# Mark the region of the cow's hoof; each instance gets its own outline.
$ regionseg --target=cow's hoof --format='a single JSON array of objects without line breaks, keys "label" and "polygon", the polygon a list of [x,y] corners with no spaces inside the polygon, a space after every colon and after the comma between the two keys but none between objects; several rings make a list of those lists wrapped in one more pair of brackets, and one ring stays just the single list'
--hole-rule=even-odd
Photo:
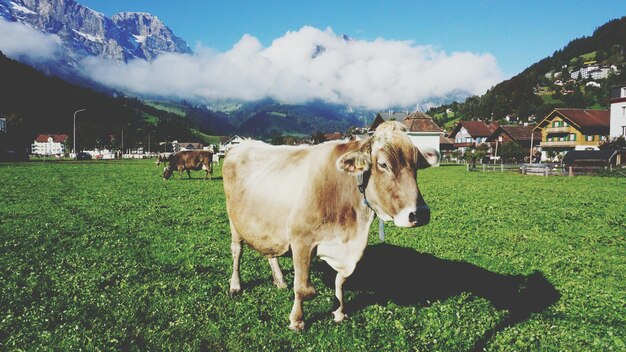
[{"label": "cow's hoof", "polygon": [[287,288],[287,285],[283,282],[274,281],[274,283],[278,289],[283,289]]},{"label": "cow's hoof", "polygon": [[241,289],[239,288],[230,288],[229,293],[230,297],[233,297],[238,295],[241,291]]},{"label": "cow's hoof", "polygon": [[340,323],[341,322],[345,319],[349,317],[348,316],[342,312],[338,310],[334,311],[333,312],[334,320],[336,323]]},{"label": "cow's hoof", "polygon": [[305,324],[304,322],[300,320],[301,321],[291,322],[289,328],[290,329],[294,331],[303,331],[305,326]]}]

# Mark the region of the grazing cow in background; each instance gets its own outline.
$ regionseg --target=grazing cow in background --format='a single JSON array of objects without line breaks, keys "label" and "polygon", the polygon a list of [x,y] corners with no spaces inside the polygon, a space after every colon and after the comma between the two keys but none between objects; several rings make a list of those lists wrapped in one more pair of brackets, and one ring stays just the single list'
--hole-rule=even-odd
[{"label": "grazing cow in background", "polygon": [[211,178],[212,170],[212,159],[213,153],[209,151],[201,150],[195,151],[183,151],[172,154],[169,158],[169,165],[164,168],[163,179],[166,180],[172,176],[174,170],[178,170],[181,180],[184,169],[186,170],[189,178],[191,178],[190,174],[190,170],[198,170],[202,169],[206,171],[205,180]]},{"label": "grazing cow in background", "polygon": [[366,140],[346,142],[328,142],[320,145],[299,147],[272,146],[256,141],[246,141],[228,151],[223,166],[223,177],[227,208],[232,236],[231,249],[233,260],[233,269],[230,285],[230,294],[237,294],[240,290],[239,265],[243,241],[268,258],[274,282],[279,288],[286,287],[277,257],[291,250],[294,269],[294,304],[289,317],[291,330],[304,329],[302,301],[311,298],[316,292],[309,279],[311,257],[314,252],[337,272],[334,292],[340,306],[333,313],[335,321],[340,322],[345,318],[342,287],[347,277],[352,274],[366,246],[370,226],[376,216],[385,221],[392,221],[399,227],[412,227],[426,225],[430,219],[430,211],[423,199],[416,181],[417,170],[429,166],[439,160],[436,150],[418,150],[405,134],[403,124],[396,122],[385,122]]},{"label": "grazing cow in background", "polygon": [[160,166],[161,163],[166,163],[169,159],[169,157],[173,154],[171,153],[161,153],[157,155],[156,159],[156,163],[157,167]]}]

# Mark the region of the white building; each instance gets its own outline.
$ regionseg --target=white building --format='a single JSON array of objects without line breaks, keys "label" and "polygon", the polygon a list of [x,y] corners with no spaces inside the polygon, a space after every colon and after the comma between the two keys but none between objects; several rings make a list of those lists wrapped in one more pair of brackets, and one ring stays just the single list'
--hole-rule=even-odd
[{"label": "white building", "polygon": [[64,134],[39,134],[36,138],[31,146],[31,153],[37,155],[47,156],[58,155],[63,155],[65,152],[65,144],[68,138],[68,136]]},{"label": "white building", "polygon": [[617,71],[617,67],[615,65],[607,66],[589,65],[589,66],[584,67],[579,70],[571,72],[571,78],[576,80],[580,78],[581,79],[589,79],[589,78],[597,80],[600,79],[604,79],[608,78],[609,74]]},{"label": "white building", "polygon": [[398,121],[403,123],[407,129],[407,135],[414,145],[421,149],[425,147],[434,149],[440,154],[440,140],[444,133],[434,122],[430,116],[424,113],[417,111],[409,114],[405,113],[384,113],[382,112],[377,114],[370,128],[371,134],[382,123],[385,121]]},{"label": "white building", "polygon": [[219,149],[219,153],[221,154],[225,154],[229,149],[238,144],[242,142],[244,139],[236,135],[220,143]]},{"label": "white building", "polygon": [[611,139],[622,136],[626,138],[626,82],[610,87],[610,133],[609,135]]}]

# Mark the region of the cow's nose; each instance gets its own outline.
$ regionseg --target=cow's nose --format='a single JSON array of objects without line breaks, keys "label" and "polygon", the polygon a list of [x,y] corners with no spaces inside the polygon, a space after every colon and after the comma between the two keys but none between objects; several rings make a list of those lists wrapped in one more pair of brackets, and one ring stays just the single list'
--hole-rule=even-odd
[{"label": "cow's nose", "polygon": [[409,213],[409,222],[410,222],[416,226],[423,226],[428,224],[430,220],[430,208],[426,205],[422,205],[424,206],[418,206],[415,211]]}]

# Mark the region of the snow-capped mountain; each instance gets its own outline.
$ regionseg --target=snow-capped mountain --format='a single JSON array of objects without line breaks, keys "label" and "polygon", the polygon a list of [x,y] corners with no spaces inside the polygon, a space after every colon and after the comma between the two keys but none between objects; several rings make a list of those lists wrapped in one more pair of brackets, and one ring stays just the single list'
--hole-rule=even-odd
[{"label": "snow-capped mountain", "polygon": [[164,52],[191,53],[191,50],[184,40],[174,35],[172,31],[162,22],[155,16],[148,13],[138,12],[123,12],[113,16],[112,19],[116,25],[124,31],[131,34],[138,45],[142,56],[148,60],[154,59],[159,53]]},{"label": "snow-capped mountain", "polygon": [[174,35],[172,31],[155,16],[145,13],[121,13],[109,18],[72,0],[0,0],[0,17],[10,22],[19,22],[46,33],[55,35],[59,37],[64,51],[62,60],[71,66],[83,58],[91,56],[126,62],[132,59],[152,60],[163,52],[191,53],[191,50],[184,40]]}]

